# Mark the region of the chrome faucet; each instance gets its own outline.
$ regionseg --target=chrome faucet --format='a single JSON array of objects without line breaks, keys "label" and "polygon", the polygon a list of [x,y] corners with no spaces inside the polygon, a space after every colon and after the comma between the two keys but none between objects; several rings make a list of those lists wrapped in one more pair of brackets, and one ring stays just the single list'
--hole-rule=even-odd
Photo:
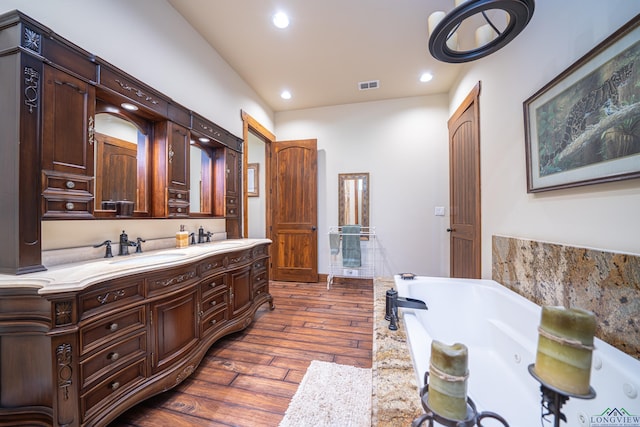
[{"label": "chrome faucet", "polygon": [[398,321],[398,307],[411,308],[413,309],[428,310],[426,303],[420,300],[416,299],[402,297],[398,297],[398,292],[393,289],[389,289],[386,293],[385,320],[390,320],[389,329],[394,331],[398,329],[397,323]]}]

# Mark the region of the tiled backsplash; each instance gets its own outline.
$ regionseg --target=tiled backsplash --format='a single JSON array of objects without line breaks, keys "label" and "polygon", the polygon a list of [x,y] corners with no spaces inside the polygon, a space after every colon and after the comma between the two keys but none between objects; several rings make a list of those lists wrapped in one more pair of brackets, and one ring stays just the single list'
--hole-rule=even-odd
[{"label": "tiled backsplash", "polygon": [[640,359],[640,255],[617,253],[501,236],[492,236],[492,278],[502,284],[540,305],[559,305],[567,307],[577,307],[589,310],[596,314],[598,324],[596,334],[599,338],[633,357]]}]

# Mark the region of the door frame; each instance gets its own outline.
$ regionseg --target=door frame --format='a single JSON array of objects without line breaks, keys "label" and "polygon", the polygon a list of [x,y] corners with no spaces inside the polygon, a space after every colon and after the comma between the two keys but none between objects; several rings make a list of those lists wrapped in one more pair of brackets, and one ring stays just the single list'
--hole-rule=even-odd
[{"label": "door frame", "polygon": [[[271,214],[270,216],[272,202],[271,197],[272,193],[271,182],[271,155],[272,145],[275,141],[275,135],[268,130],[254,118],[241,109],[241,116],[243,123],[243,141],[248,141],[249,133],[251,131],[263,139],[265,143],[265,216],[265,224],[266,228],[265,233],[266,238],[272,239]],[[249,218],[248,213],[248,183],[247,176],[248,154],[248,149],[245,145],[243,152],[243,207],[242,211],[243,225],[243,237],[248,237]]]}]

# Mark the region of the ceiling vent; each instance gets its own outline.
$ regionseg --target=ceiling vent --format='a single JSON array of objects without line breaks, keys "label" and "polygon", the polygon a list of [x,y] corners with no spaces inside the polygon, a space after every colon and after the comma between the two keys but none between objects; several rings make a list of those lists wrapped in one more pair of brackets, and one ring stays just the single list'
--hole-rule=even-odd
[{"label": "ceiling vent", "polygon": [[379,80],[371,80],[373,81],[360,82],[358,83],[359,89],[360,90],[366,90],[375,89],[379,88],[380,83]]}]

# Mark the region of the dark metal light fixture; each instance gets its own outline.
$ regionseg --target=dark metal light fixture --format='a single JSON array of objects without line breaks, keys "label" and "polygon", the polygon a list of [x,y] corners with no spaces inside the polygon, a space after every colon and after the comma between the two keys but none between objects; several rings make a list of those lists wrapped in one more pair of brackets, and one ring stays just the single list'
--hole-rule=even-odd
[{"label": "dark metal light fixture", "polygon": [[[429,50],[433,57],[443,62],[460,63],[476,60],[488,55],[502,48],[517,36],[528,24],[533,14],[535,6],[534,0],[469,0],[452,9],[435,27],[431,33],[429,40]],[[480,13],[495,33],[496,37],[482,45],[468,50],[459,50],[447,42],[465,20]],[[506,26],[501,32],[490,19],[486,12],[490,10],[500,10],[509,15]]]}]

